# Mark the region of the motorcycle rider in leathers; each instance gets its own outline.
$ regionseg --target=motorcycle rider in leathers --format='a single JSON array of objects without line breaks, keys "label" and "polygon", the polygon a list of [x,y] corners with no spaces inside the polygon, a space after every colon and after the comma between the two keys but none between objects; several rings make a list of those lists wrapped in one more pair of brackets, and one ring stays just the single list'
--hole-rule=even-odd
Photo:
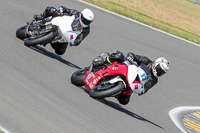
[{"label": "motorcycle rider in leathers", "polygon": [[[81,31],[81,32],[77,37],[73,43],[70,43],[70,46],[78,46],[87,35],[89,34],[90,30],[90,24],[94,19],[94,15],[92,11],[90,9],[86,8],[81,12],[78,11],[74,9],[70,9],[64,6],[60,6],[58,9],[54,8],[56,7],[48,6],[43,13],[39,15],[35,15],[34,18],[37,20],[44,20],[44,18],[52,17],[63,16],[61,15],[66,15],[70,16],[75,15],[75,19],[72,24],[72,29],[75,31]],[[65,53],[68,43],[51,43],[52,48],[54,49],[57,54],[61,55]]]},{"label": "motorcycle rider in leathers", "polygon": [[[111,54],[105,52],[100,56],[99,56],[93,60],[93,66],[95,67],[99,67],[105,65],[103,64],[108,64],[117,61],[118,63],[122,63],[127,60],[131,63],[134,64],[135,62],[139,65],[138,66],[143,63],[144,64],[148,67],[151,73],[151,77],[148,80],[144,85],[139,84],[134,86],[137,88],[145,88],[143,89],[145,90],[138,94],[140,96],[144,94],[158,82],[158,77],[160,77],[166,73],[169,69],[169,62],[163,57],[161,57],[153,61],[148,58],[148,57],[140,55],[137,55],[131,52],[128,53],[126,57],[124,56],[122,52],[118,51],[115,51]],[[131,95],[126,95],[128,96],[121,96],[117,97],[117,99],[121,105],[122,104],[125,105],[129,103]]]}]

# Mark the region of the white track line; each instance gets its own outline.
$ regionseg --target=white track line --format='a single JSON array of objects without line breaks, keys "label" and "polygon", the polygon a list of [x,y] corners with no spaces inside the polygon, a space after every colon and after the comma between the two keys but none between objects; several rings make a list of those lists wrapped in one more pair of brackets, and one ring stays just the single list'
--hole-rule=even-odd
[{"label": "white track line", "polygon": [[141,25],[152,29],[162,33],[170,36],[181,40],[194,45],[200,47],[200,45],[187,40],[176,36],[166,32],[160,30],[155,28],[142,23],[134,20],[126,17],[113,12],[109,11],[105,9],[92,4],[86,2],[82,0],[77,0],[79,1],[86,4],[97,8],[105,11],[120,17],[128,20]]},{"label": "white track line", "polygon": [[191,106],[185,106],[183,107],[178,107],[173,109],[169,111],[169,115],[173,122],[183,133],[187,133],[184,128],[183,128],[181,123],[180,122],[178,118],[178,114],[182,113],[180,112],[195,110],[193,111],[198,110],[200,110],[200,107],[198,106],[189,107]]},{"label": "white track line", "polygon": [[6,133],[12,133],[10,132],[1,126],[0,125],[0,130],[1,130]]}]

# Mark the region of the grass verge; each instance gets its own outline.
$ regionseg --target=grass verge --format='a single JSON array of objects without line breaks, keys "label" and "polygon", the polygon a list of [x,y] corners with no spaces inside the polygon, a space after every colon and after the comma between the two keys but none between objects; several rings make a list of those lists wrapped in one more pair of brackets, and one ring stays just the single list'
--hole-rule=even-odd
[{"label": "grass verge", "polygon": [[4,132],[3,132],[0,128],[0,133],[6,133]]},{"label": "grass verge", "polygon": [[[174,2],[179,1],[181,1],[181,3],[172,3],[173,1],[169,2],[163,2],[159,0],[151,0],[155,3],[144,3],[149,1],[145,0],[140,0],[141,3],[136,3],[136,0],[100,0],[102,1],[96,0],[83,0],[85,1],[103,8],[121,15],[132,19],[148,25],[158,29],[174,35],[184,39],[188,40],[197,44],[200,44],[200,29],[198,23],[192,23],[195,22],[199,22],[200,24],[200,20],[198,15],[198,11],[200,11],[200,6],[198,7],[194,6],[193,3],[191,3],[181,0],[173,0],[175,1]],[[145,11],[145,9],[148,10],[149,11]]]}]

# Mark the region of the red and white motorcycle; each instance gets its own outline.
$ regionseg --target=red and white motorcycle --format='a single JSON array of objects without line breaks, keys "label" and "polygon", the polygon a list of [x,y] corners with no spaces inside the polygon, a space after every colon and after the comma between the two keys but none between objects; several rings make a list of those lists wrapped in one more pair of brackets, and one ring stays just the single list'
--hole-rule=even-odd
[{"label": "red and white motorcycle", "polygon": [[144,90],[144,87],[139,88],[135,87],[138,84],[142,84],[143,86],[147,79],[151,76],[150,70],[149,70],[146,65],[142,64],[139,66],[136,64],[132,64],[128,61],[123,62],[125,63],[120,64],[116,62],[113,63],[102,67],[99,69],[94,69],[92,65],[91,65],[89,70],[85,69],[82,69],[77,71],[72,74],[71,79],[72,84],[76,85],[77,86],[83,86],[84,84],[85,88],[89,91],[89,94],[92,98],[99,99],[107,97],[115,97],[129,95],[133,93],[134,91],[137,95],[138,94]]},{"label": "red and white motorcycle", "polygon": [[[68,16],[62,15],[64,16],[60,16],[53,18],[50,17],[43,20],[36,21],[34,17],[28,24],[19,28],[18,28],[16,32],[16,36],[20,39],[24,40],[24,44],[27,46],[34,46],[38,44],[42,44],[45,45],[48,43],[56,43],[54,42],[61,43],[72,43],[80,33],[81,31],[79,22],[78,17],[74,15],[72,16]],[[74,25],[72,25],[72,23],[77,23]]]}]

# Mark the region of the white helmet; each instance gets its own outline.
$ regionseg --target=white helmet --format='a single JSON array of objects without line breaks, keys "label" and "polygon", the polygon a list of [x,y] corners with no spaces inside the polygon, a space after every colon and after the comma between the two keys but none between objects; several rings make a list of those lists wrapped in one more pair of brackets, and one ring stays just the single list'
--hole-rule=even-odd
[{"label": "white helmet", "polygon": [[89,26],[89,25],[94,19],[94,14],[90,9],[86,8],[81,12],[81,15],[79,17],[81,25],[85,28],[85,27]]},{"label": "white helmet", "polygon": [[152,70],[155,77],[159,77],[165,74],[169,69],[169,62],[163,57],[157,59],[153,62],[152,66]]}]

